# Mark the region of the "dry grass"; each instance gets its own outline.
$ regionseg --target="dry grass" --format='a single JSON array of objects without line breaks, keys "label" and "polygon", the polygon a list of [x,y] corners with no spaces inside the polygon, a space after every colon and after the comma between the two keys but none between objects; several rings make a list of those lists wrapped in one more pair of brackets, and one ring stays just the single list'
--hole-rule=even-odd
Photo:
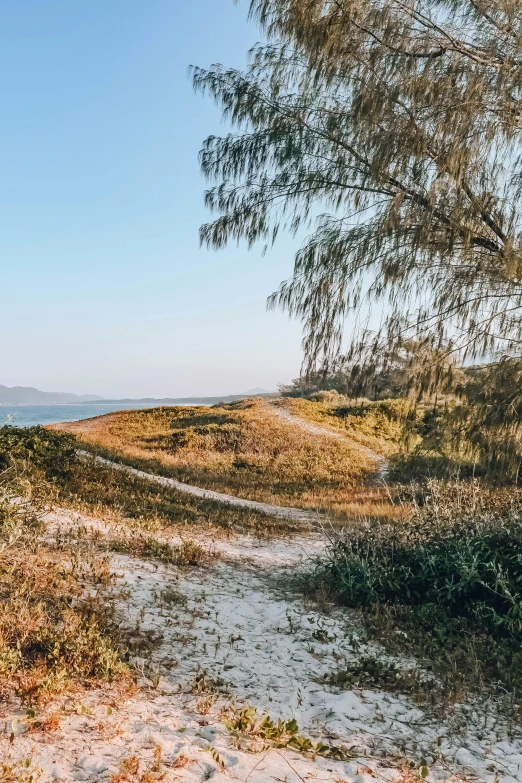
[{"label": "dry grass", "polygon": [[94,461],[76,459],[69,462],[66,473],[53,485],[55,502],[60,505],[103,519],[116,527],[122,526],[132,533],[167,533],[178,532],[182,535],[194,528],[199,534],[218,535],[228,535],[232,532],[253,532],[260,535],[295,532],[298,528],[297,524],[284,519],[273,518],[251,510],[234,507],[195,497],[132,475],[114,470]]},{"label": "dry grass", "polygon": [[42,770],[32,764],[32,759],[29,757],[25,759],[15,761],[8,757],[0,761],[0,783],[35,783],[41,778]]},{"label": "dry grass", "polygon": [[[154,749],[152,761],[148,764],[144,765],[136,755],[131,755],[122,763],[120,772],[116,773],[111,776],[110,783],[157,783],[165,778],[167,773],[162,761],[162,749],[160,745],[156,745]],[[176,766],[184,766],[184,764],[177,764]]]},{"label": "dry grass", "polygon": [[151,536],[135,535],[108,539],[107,545],[110,550],[135,557],[155,559],[170,565],[181,566],[199,566],[207,564],[217,559],[217,553],[204,548],[197,542],[189,540],[183,541],[180,545],[175,546]]},{"label": "dry grass", "polygon": [[382,501],[382,493],[373,488],[360,491],[374,469],[374,460],[352,440],[333,438],[328,435],[306,432],[293,422],[282,419],[264,401],[247,400],[211,408],[191,407],[165,407],[146,410],[117,412],[85,421],[53,425],[53,429],[64,431],[76,435],[92,450],[113,458],[118,458],[149,471],[171,476],[184,482],[244,498],[282,505],[326,509],[335,513],[351,513],[353,505],[369,502],[374,510]]},{"label": "dry grass", "polygon": [[405,419],[412,407],[407,399],[398,399],[378,401],[352,400],[341,395],[329,393],[319,393],[314,399],[294,398],[284,398],[277,403],[290,412],[306,420],[344,433],[349,439],[382,455],[389,456],[397,454],[401,447],[405,431]]},{"label": "dry grass", "polygon": [[[42,538],[42,523],[38,508],[38,487],[7,478],[4,472],[0,486],[0,699],[7,704],[15,695],[28,704],[48,699],[66,690],[73,684],[127,678],[127,668],[120,661],[112,608],[105,595],[111,577],[106,560],[94,550],[83,552],[80,559],[76,547]],[[30,488],[32,495],[30,499],[23,496]]]}]

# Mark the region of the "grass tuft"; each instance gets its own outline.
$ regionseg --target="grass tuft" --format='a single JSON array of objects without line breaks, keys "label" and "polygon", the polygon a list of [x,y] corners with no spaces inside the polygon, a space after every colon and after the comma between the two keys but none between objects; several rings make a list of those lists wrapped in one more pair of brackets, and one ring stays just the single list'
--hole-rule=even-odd
[{"label": "grass tuft", "polygon": [[178,566],[200,566],[208,563],[215,559],[216,555],[196,542],[189,540],[184,541],[178,546],[173,546],[166,542],[161,541],[151,536],[134,536],[109,539],[109,547],[112,551],[137,557],[156,559],[168,564]]}]

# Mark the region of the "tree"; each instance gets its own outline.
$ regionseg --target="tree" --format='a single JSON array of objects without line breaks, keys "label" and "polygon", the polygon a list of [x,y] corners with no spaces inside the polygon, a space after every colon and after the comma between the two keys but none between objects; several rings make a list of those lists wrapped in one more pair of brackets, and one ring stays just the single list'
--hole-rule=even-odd
[{"label": "tree", "polygon": [[[351,361],[341,356],[335,368],[319,370],[293,380],[290,385],[279,387],[283,396],[309,397],[316,392],[333,390],[343,395],[354,397],[364,396],[374,399],[423,396],[434,387],[446,391],[461,388],[463,394],[467,384],[467,375],[456,366],[453,357],[447,357],[448,350],[435,348],[424,341],[419,342],[409,338],[394,350],[389,350],[385,355],[373,354]],[[423,387],[426,366],[432,369],[429,389]]]},{"label": "tree", "polygon": [[[201,152],[201,171],[215,184],[206,192],[206,203],[218,218],[201,228],[201,241],[218,249],[231,240],[274,242],[280,230],[295,232],[319,219],[296,255],[293,274],[270,299],[271,306],[281,306],[304,321],[306,368],[330,365],[341,351],[344,323],[351,312],[355,321],[371,304],[385,305],[386,315],[372,343],[374,357],[384,348],[392,355],[404,341],[420,336],[431,345],[457,352],[460,359],[498,354],[518,355],[522,337],[521,195],[522,191],[522,4],[517,0],[251,0],[250,13],[259,23],[269,42],[254,48],[246,73],[217,66],[194,70],[194,87],[213,96],[238,131],[223,137],[208,137]],[[351,357],[369,344],[363,328],[352,336]]]}]

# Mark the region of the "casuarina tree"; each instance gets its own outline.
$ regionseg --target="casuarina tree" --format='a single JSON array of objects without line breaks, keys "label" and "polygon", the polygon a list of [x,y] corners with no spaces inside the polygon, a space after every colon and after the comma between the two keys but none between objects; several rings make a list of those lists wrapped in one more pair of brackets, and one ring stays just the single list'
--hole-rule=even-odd
[{"label": "casuarina tree", "polygon": [[[451,351],[461,359],[519,357],[522,337],[522,257],[521,234],[522,154],[522,4],[517,0],[252,0],[249,14],[258,21],[267,42],[252,49],[249,67],[243,72],[218,65],[193,71],[195,88],[212,95],[236,129],[232,134],[208,137],[201,152],[201,170],[212,183],[205,198],[216,219],[201,228],[201,241],[218,249],[233,239],[272,244],[282,230],[308,233],[295,256],[293,274],[268,301],[304,320],[305,367],[330,366],[346,347],[353,358],[364,344],[364,357],[395,353],[399,344],[411,339],[425,341],[443,357]],[[351,345],[342,346],[347,317],[352,313],[352,325],[373,306],[385,314],[368,351],[368,335],[351,331]]]}]

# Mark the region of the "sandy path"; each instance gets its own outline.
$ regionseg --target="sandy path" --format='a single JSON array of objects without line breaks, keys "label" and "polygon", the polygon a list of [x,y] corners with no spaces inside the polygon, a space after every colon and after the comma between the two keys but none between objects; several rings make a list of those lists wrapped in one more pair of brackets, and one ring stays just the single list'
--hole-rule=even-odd
[{"label": "sandy path", "polygon": [[[285,578],[321,549],[322,543],[315,537],[265,541],[239,536],[228,541],[199,539],[218,551],[222,558],[208,568],[181,569],[119,555],[112,556],[117,604],[123,625],[135,629],[136,637],[148,633],[159,639],[152,653],[133,656],[131,662],[140,673],[139,692],[128,699],[109,688],[66,699],[60,726],[55,732],[24,734],[23,712],[12,745],[0,729],[0,757],[26,758],[32,754],[34,764],[44,771],[40,782],[65,781],[108,783],[132,754],[144,768],[152,763],[154,748],[161,747],[165,783],[216,780],[261,783],[281,782],[368,783],[399,780],[399,758],[417,764],[425,757],[430,767],[429,781],[469,780],[508,783],[520,781],[522,773],[522,735],[499,718],[491,702],[468,704],[456,708],[441,721],[406,697],[369,689],[340,690],[325,685],[321,677],[368,653],[386,658],[379,646],[366,643],[354,614],[339,609],[327,614],[305,604],[285,586]],[[274,719],[295,717],[302,735],[352,750],[353,759],[345,761],[308,757],[288,749],[249,753],[243,740],[238,748],[224,725],[221,709],[227,705],[256,707],[259,713],[269,712]],[[111,531],[107,523],[59,510],[48,516],[50,531],[57,526],[91,528],[104,535]],[[195,693],[191,681],[204,670],[209,678],[223,681],[220,694]],[[211,756],[214,748],[225,768]]]},{"label": "sandy path", "polygon": [[251,510],[268,515],[300,522],[310,522],[317,521],[319,517],[317,513],[301,509],[267,504],[256,501],[244,499],[180,482],[175,479],[148,473],[121,463],[117,463],[83,450],[78,450],[77,454],[84,459],[90,458],[114,469],[129,473],[165,486],[170,486],[177,490],[197,497]]},{"label": "sandy path", "polygon": [[379,454],[370,448],[359,443],[346,434],[328,427],[312,423],[297,416],[284,408],[268,403],[271,410],[275,415],[287,421],[291,422],[304,431],[313,434],[330,437],[339,440],[348,441],[354,444],[360,452],[369,458],[376,466],[375,472],[377,480],[383,482],[386,480],[389,470],[388,462],[385,457]]}]

